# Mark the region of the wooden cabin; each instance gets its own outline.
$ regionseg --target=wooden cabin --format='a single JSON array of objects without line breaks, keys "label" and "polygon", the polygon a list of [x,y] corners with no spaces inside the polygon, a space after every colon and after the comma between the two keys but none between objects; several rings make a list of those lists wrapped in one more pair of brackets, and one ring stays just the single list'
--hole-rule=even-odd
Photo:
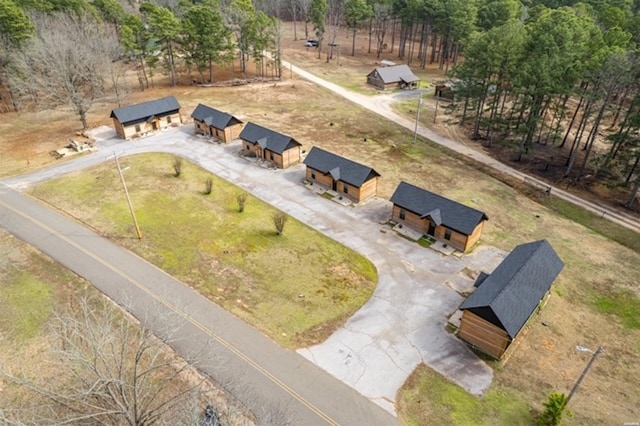
[{"label": "wooden cabin", "polygon": [[113,110],[110,116],[113,120],[116,132],[123,138],[128,140],[141,135],[163,129],[173,125],[182,123],[182,119],[180,113],[180,105],[175,97],[171,96],[164,98]]},{"label": "wooden cabin", "polygon": [[549,293],[553,283],[564,267],[563,263],[546,239],[517,246],[490,275],[483,275],[483,280],[477,283],[477,289],[459,307],[463,312],[457,336],[473,347],[496,359],[501,359],[530,319],[536,312]]},{"label": "wooden cabin", "polygon": [[304,162],[306,166],[306,180],[314,184],[318,184],[332,190],[345,197],[358,203],[377,195],[378,179],[381,175],[373,169],[345,158],[316,147],[313,147],[305,159]]},{"label": "wooden cabin", "polygon": [[488,219],[485,213],[405,182],[401,182],[394,193],[390,200],[393,204],[392,215],[392,220],[403,225],[443,242],[462,252],[466,252],[480,239],[485,223]]},{"label": "wooden cabin", "polygon": [[191,115],[194,121],[194,126],[196,134],[201,134],[212,137],[223,142],[227,143],[239,138],[243,126],[243,122],[231,115],[205,105],[199,104]]},{"label": "wooden cabin", "polygon": [[243,144],[243,155],[257,158],[271,163],[280,168],[286,168],[300,162],[301,156],[301,144],[291,137],[279,133],[250,122],[245,127],[240,134],[240,138]]},{"label": "wooden cabin", "polygon": [[417,89],[420,80],[411,70],[408,65],[398,65],[392,66],[378,67],[367,75],[367,82],[372,85],[381,90],[398,88],[405,89]]}]

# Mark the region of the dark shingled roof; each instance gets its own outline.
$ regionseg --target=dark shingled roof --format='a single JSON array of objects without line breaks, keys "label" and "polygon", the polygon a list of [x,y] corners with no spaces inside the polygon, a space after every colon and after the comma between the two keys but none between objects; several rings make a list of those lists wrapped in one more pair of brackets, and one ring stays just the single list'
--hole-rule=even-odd
[{"label": "dark shingled roof", "polygon": [[396,83],[403,81],[407,83],[416,82],[420,80],[411,70],[408,65],[396,65],[398,66],[382,67],[376,68],[376,70],[385,84]]},{"label": "dark shingled roof", "polygon": [[360,187],[366,182],[381,175],[373,169],[345,158],[316,147],[313,147],[305,159],[304,162],[307,166],[324,174],[331,174],[334,180],[339,180],[356,187]]},{"label": "dark shingled roof", "polygon": [[241,121],[231,115],[205,105],[199,104],[190,116],[198,121],[202,122],[217,129],[222,130],[233,125],[243,123]]},{"label": "dark shingled roof", "polygon": [[521,245],[515,248],[501,263],[463,303],[460,307],[461,310],[469,310],[495,325],[505,330],[511,338],[515,338],[551,287],[553,283],[565,265],[550,245],[546,239]]},{"label": "dark shingled roof", "polygon": [[291,137],[279,133],[250,122],[249,122],[240,134],[241,139],[253,144],[258,144],[263,148],[278,154],[281,154],[287,150],[302,145]]},{"label": "dark shingled roof", "polygon": [[391,198],[390,201],[401,208],[412,212],[424,218],[429,217],[434,221],[437,226],[443,225],[464,235],[471,235],[479,223],[489,218],[482,212],[405,182],[401,182]]},{"label": "dark shingled roof", "polygon": [[180,109],[180,105],[174,96],[168,97],[135,105],[130,106],[118,109],[112,110],[110,117],[115,118],[124,125],[147,121],[151,119],[155,116],[163,116],[176,112]]}]

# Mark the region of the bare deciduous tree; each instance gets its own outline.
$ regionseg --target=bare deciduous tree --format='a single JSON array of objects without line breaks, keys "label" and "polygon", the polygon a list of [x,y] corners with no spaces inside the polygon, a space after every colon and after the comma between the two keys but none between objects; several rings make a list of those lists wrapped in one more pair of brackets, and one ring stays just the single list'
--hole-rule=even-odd
[{"label": "bare deciduous tree", "polygon": [[42,109],[69,106],[77,113],[84,129],[88,128],[87,114],[95,101],[105,96],[105,78],[110,75],[112,61],[118,58],[111,56],[118,51],[118,42],[114,34],[88,15],[71,15],[55,14],[41,16],[35,20],[37,36],[24,45],[20,50],[12,50],[10,57],[10,63],[6,68],[10,85],[19,102],[25,104],[32,104]]},{"label": "bare deciduous tree", "polygon": [[288,219],[288,217],[285,213],[281,212],[278,212],[273,215],[273,219],[277,234],[280,235],[282,234],[286,223]]},{"label": "bare deciduous tree", "polygon": [[[82,298],[69,312],[56,314],[52,323],[52,342],[56,347],[54,365],[44,369],[52,377],[40,378],[28,377],[24,374],[16,375],[0,369],[0,377],[30,394],[28,406],[0,409],[0,422],[24,424],[92,424],[114,425],[187,424],[195,424],[200,416],[208,393],[205,379],[194,370],[195,359],[186,361],[176,355],[146,328],[132,323],[115,305]],[[178,332],[171,333],[170,321],[166,321],[167,326],[162,338],[170,343]]]}]

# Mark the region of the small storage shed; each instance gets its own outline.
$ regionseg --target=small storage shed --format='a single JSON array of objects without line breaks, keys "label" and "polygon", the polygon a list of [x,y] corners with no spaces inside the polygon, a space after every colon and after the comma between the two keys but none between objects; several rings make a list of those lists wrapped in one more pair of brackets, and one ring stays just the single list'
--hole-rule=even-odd
[{"label": "small storage shed", "polygon": [[416,89],[420,80],[411,70],[408,65],[398,65],[394,66],[378,67],[367,75],[367,82],[381,90],[398,87],[404,89]]},{"label": "small storage shed", "polygon": [[123,138],[128,140],[134,137],[140,136],[145,133],[159,130],[170,126],[176,123],[180,124],[182,121],[180,113],[180,105],[175,97],[172,96],[114,110],[113,109],[110,116],[113,120],[116,132]]},{"label": "small storage shed", "polygon": [[485,221],[489,219],[486,214],[477,210],[405,182],[401,182],[394,193],[390,200],[393,204],[392,215],[392,220],[403,225],[444,242],[460,251],[465,252],[471,248],[481,237]]},{"label": "small storage shed", "polygon": [[195,133],[210,136],[227,143],[239,138],[243,123],[238,119],[231,115],[205,105],[199,104],[191,115],[194,121]]},{"label": "small storage shed", "polygon": [[373,169],[345,158],[316,147],[313,147],[303,162],[306,166],[306,177],[307,181],[319,184],[336,192],[341,196],[345,196],[350,199],[358,203],[376,195],[377,191],[379,174]]},{"label": "small storage shed", "polygon": [[553,283],[565,265],[546,239],[521,245],[515,248],[488,277],[481,282],[478,287],[462,304],[460,308],[463,312],[457,336],[477,349],[497,359],[502,358],[529,320],[535,313],[547,296]]},{"label": "small storage shed", "polygon": [[301,144],[291,137],[279,133],[250,122],[245,127],[240,134],[240,138],[243,143],[243,155],[249,156],[253,156],[272,163],[279,168],[286,168],[299,162],[301,158]]}]

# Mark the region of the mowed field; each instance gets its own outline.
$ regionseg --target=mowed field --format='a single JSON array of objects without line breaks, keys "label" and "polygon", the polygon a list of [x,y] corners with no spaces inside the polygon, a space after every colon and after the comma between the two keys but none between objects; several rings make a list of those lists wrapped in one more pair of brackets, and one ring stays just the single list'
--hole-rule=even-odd
[{"label": "mowed field", "polygon": [[[640,291],[637,284],[640,273],[640,254],[574,222],[484,173],[475,166],[423,141],[412,145],[412,134],[304,81],[286,74],[283,82],[233,88],[201,88],[197,87],[161,88],[130,94],[130,103],[175,94],[183,106],[183,117],[187,117],[196,105],[201,102],[290,135],[303,143],[306,150],[316,145],[372,166],[382,175],[379,195],[388,199],[400,180],[405,180],[485,211],[490,216],[481,242],[509,251],[518,244],[545,238],[549,240],[567,266],[552,290],[552,297],[540,315],[533,320],[507,364],[489,362],[496,374],[491,391],[523,403],[531,410],[539,411],[550,392],[568,393],[591,356],[575,349],[577,345],[594,349],[603,344],[605,350],[571,402],[574,415],[568,424],[616,424],[639,421],[637,409],[640,404],[640,379],[636,373],[640,360]],[[63,145],[78,126],[75,116],[61,112],[5,114],[0,122],[2,170],[4,176],[25,172],[32,168],[56,162],[46,153]],[[401,414],[404,421],[411,424],[446,422],[469,423],[469,404],[452,392],[453,397],[443,400],[429,393],[436,388],[440,394],[453,387],[432,374],[424,374],[407,384],[414,389],[422,389],[412,401],[408,391]],[[108,114],[115,105],[97,105],[90,116],[91,126],[109,124]],[[500,404],[493,404],[485,418],[508,424],[500,415]],[[494,399],[473,399],[478,405],[491,404]],[[437,380],[440,386],[420,386]]]}]

